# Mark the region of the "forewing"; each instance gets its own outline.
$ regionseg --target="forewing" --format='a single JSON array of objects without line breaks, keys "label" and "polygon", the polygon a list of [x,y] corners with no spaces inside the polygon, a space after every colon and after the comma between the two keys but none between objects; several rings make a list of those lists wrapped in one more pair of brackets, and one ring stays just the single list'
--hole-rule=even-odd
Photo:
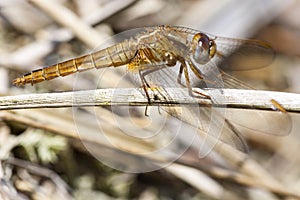
[{"label": "forewing", "polygon": [[267,66],[271,64],[275,57],[275,52],[271,46],[267,43],[263,41],[255,40],[246,40],[227,38],[220,37],[216,37],[215,41],[217,45],[217,52],[216,56],[220,58],[217,63],[220,68],[224,70],[249,70],[262,68]]}]

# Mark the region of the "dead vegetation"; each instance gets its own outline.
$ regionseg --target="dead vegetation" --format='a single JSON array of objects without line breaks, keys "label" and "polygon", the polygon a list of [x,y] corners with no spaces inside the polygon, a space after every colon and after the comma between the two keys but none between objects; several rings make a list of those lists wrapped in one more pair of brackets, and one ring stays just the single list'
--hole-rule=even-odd
[{"label": "dead vegetation", "polygon": [[[290,134],[283,137],[258,133],[248,130],[242,133],[249,146],[249,154],[242,153],[229,145],[218,142],[210,155],[199,160],[198,146],[182,149],[189,138],[183,132],[179,133],[170,127],[179,121],[164,123],[163,135],[154,140],[148,139],[147,131],[158,131],[162,126],[160,120],[169,120],[156,106],[149,108],[149,117],[144,116],[144,107],[119,107],[115,104],[113,108],[99,107],[24,109],[0,111],[0,199],[188,199],[300,199],[300,184],[299,173],[300,157],[298,153],[300,145],[299,124],[299,115],[290,113],[293,126]],[[244,38],[253,37],[270,42],[278,54],[273,64],[263,69],[244,72],[239,72],[234,75],[258,88],[295,93],[299,92],[299,38],[300,28],[298,24],[300,5],[297,1],[282,1],[272,0],[265,3],[258,1],[224,1],[212,0],[208,1],[118,0],[109,1],[105,0],[59,0],[53,1],[31,0],[0,1],[0,91],[2,96],[8,96],[32,93],[47,93],[45,101],[55,97],[50,94],[65,91],[72,91],[76,81],[76,89],[94,89],[98,86],[102,88],[114,88],[117,81],[122,75],[123,69],[106,70],[99,85],[99,72],[88,71],[79,76],[72,76],[45,82],[32,87],[19,88],[12,86],[11,80],[29,71],[87,53],[100,46],[106,38],[125,30],[138,27],[166,24],[191,27],[218,35]],[[176,143],[166,151],[154,152],[167,144],[176,132]],[[127,135],[122,130],[131,130],[138,134],[145,135],[146,140],[140,140],[134,135]],[[166,158],[171,158],[175,149],[184,152],[171,163]],[[126,171],[143,172],[148,173],[127,173]],[[248,123],[256,123],[250,119]]]}]

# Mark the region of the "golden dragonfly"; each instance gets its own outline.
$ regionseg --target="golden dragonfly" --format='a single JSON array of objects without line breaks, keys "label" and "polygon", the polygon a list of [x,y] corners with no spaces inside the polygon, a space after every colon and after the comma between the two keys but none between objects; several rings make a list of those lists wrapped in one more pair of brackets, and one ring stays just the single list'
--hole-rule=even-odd
[{"label": "golden dragonfly", "polygon": [[[43,68],[35,70],[18,78],[13,81],[13,85],[22,86],[28,84],[32,85],[46,80],[50,80],[62,76],[66,76],[77,72],[81,72],[92,69],[126,66],[129,73],[136,74],[149,102],[151,101],[148,91],[149,88],[176,87],[186,88],[189,95],[198,98],[206,98],[215,101],[215,98],[203,92],[193,90],[193,85],[198,81],[202,88],[243,88],[250,89],[244,83],[233,77],[226,72],[228,70],[249,70],[264,67],[270,64],[274,58],[274,51],[267,43],[257,40],[250,40],[220,37],[189,28],[176,26],[164,26],[150,27],[139,29],[134,35],[101,50]],[[266,133],[279,135],[288,133],[290,129],[289,125],[273,128],[274,123],[265,125],[260,131]],[[270,98],[282,113],[284,110],[279,103]],[[205,126],[201,125],[201,129],[208,132],[208,125]],[[230,130],[233,125],[226,120],[227,124]],[[255,128],[248,124],[241,124],[245,127]],[[199,127],[199,123],[203,123],[202,119],[194,124]],[[267,118],[262,114],[258,114],[264,119]],[[236,130],[233,130],[234,134],[236,135]],[[173,114],[177,117],[179,114]]]}]

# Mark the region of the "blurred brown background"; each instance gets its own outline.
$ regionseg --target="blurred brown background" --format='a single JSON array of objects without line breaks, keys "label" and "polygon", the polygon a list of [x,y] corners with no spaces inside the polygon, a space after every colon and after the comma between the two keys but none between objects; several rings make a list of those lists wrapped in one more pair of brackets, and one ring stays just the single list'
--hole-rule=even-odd
[{"label": "blurred brown background", "polygon": [[[138,27],[162,25],[181,25],[225,37],[262,39],[270,43],[277,53],[275,61],[269,66],[262,69],[236,73],[238,78],[258,88],[296,93],[300,91],[299,75],[300,71],[300,2],[295,0],[268,0],[264,1],[256,0],[188,0],[184,1],[172,0],[57,0],[46,2],[35,0],[1,0],[0,5],[0,92],[2,96],[42,92],[67,91],[72,90],[75,75],[39,84],[33,87],[17,88],[10,83],[16,77],[35,69],[52,64],[87,53],[98,47],[106,38],[123,31]],[[235,166],[226,168],[223,175],[218,158],[211,158],[207,160],[198,160],[201,164],[197,167],[185,169],[191,164],[181,163],[176,166],[149,173],[134,174],[120,172],[102,164],[92,157],[83,147],[74,127],[71,109],[48,109],[0,111],[0,199],[115,199],[292,199],[297,199],[295,195],[299,195],[300,182],[299,173],[300,157],[298,153],[300,147],[299,116],[292,114],[293,130],[288,136],[281,137],[259,134],[245,136],[251,150],[249,156],[270,174],[267,175],[278,181],[277,189],[260,185],[265,176],[250,178]],[[83,89],[86,85],[95,84],[96,77],[90,71],[78,77]],[[110,113],[104,108],[101,112],[110,118]],[[112,83],[108,82],[100,87],[110,88]],[[104,151],[105,147],[99,145],[99,151]],[[110,81],[117,75],[111,73]],[[87,126],[88,130],[92,132],[93,128]],[[125,165],[131,163],[124,160]],[[107,125],[108,129],[116,130]],[[216,166],[216,171],[211,170]]]}]

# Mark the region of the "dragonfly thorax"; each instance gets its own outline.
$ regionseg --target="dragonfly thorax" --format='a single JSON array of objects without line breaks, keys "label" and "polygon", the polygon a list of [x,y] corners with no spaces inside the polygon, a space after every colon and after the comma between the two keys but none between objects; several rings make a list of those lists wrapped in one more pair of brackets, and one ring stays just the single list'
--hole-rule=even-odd
[{"label": "dragonfly thorax", "polygon": [[175,55],[172,54],[174,53],[169,52],[165,52],[163,56],[163,60],[164,60],[167,66],[173,66],[175,65],[177,61]]},{"label": "dragonfly thorax", "polygon": [[213,58],[216,52],[216,45],[213,39],[212,41],[207,35],[202,33],[195,34],[192,41],[191,50],[192,56],[194,61],[200,64],[205,64],[210,61],[211,58]]}]

